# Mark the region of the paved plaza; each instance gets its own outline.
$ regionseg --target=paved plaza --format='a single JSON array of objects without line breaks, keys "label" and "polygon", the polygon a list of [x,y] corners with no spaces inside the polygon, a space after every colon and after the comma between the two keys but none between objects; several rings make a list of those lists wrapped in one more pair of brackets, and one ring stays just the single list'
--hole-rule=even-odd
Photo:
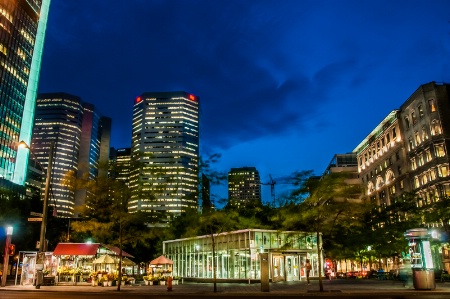
[{"label": "paved plaza", "polygon": [[[411,286],[398,281],[386,280],[381,281],[373,279],[337,279],[333,280],[323,280],[324,293],[341,294],[354,294],[406,294],[413,295],[417,293],[424,294],[437,294],[441,295],[446,294],[450,297],[450,282],[436,282],[436,290],[416,290]],[[213,283],[196,283],[191,282],[173,286],[171,291],[169,292],[166,286],[159,285],[151,286],[140,284],[121,286],[121,292],[128,293],[138,293],[151,295],[176,294],[182,294],[214,295],[213,288]],[[108,287],[80,285],[75,286],[71,285],[41,286],[38,291],[32,286],[28,286],[14,285],[14,281],[8,281],[7,287],[0,288],[0,291],[9,291],[7,290],[30,292],[42,291],[49,292],[74,292],[78,293],[113,292],[117,292],[117,287]],[[263,294],[284,295],[288,297],[292,295],[311,294],[319,292],[319,281],[313,280],[309,286],[304,282],[284,282],[270,283],[270,292]],[[249,284],[239,283],[217,283],[217,294],[242,295],[257,296],[262,294],[260,283]]]}]

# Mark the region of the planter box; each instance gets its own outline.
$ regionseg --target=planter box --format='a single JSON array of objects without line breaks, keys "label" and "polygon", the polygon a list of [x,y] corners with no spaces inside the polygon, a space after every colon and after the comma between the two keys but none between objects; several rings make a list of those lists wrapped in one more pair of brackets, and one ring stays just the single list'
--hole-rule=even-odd
[{"label": "planter box", "polygon": [[160,283],[159,281],[160,285],[165,285],[166,283],[166,281],[160,281]]},{"label": "planter box", "polygon": [[174,285],[178,285],[179,283],[178,284],[179,280],[173,280],[172,283]]}]

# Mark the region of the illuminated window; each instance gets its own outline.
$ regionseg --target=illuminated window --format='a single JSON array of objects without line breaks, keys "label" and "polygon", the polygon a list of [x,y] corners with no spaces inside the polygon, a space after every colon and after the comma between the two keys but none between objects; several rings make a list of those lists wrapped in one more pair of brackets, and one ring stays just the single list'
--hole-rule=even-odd
[{"label": "illuminated window", "polygon": [[420,137],[418,132],[416,130],[415,135],[415,139],[416,145],[419,145],[421,142]]},{"label": "illuminated window", "polygon": [[438,172],[439,170],[439,176],[442,177],[447,177],[448,175],[448,166],[446,165],[442,165],[441,167],[440,165]]},{"label": "illuminated window", "polygon": [[417,168],[416,162],[414,157],[413,159],[412,157],[411,162],[411,168],[412,170],[416,170]]},{"label": "illuminated window", "polygon": [[430,149],[427,149],[425,153],[426,157],[426,162],[428,162],[432,160],[431,152]]},{"label": "illuminated window", "polygon": [[424,125],[422,128],[422,140],[424,141],[428,139],[428,135],[426,129],[426,128]]},{"label": "illuminated window", "polygon": [[432,136],[441,134],[441,128],[439,122],[440,121],[434,120],[432,121],[431,134]]},{"label": "illuminated window", "polygon": [[435,104],[435,100],[434,99],[430,99],[429,101],[428,99],[428,103],[430,111],[431,112],[435,112],[436,110]]},{"label": "illuminated window", "polygon": [[436,178],[436,173],[435,169],[432,169],[430,170],[431,180],[435,180]]},{"label": "illuminated window", "polygon": [[415,124],[417,123],[417,119],[415,115],[415,114],[414,110],[411,114],[412,123]]},{"label": "illuminated window", "polygon": [[445,152],[444,147],[443,145],[436,145],[435,148],[435,153],[436,157],[443,157],[445,156]]},{"label": "illuminated window", "polygon": [[395,140],[397,136],[396,135],[396,128],[393,128],[392,133],[393,140]]},{"label": "illuminated window", "polygon": [[405,125],[408,130],[410,127],[410,122],[408,116],[405,116],[404,121],[405,119]]},{"label": "illuminated window", "polygon": [[408,140],[408,150],[410,151],[414,149],[413,139],[410,137]]},{"label": "illuminated window", "polygon": [[420,166],[424,165],[424,161],[423,154],[420,154],[418,157],[418,165]]},{"label": "illuminated window", "polygon": [[421,104],[418,106],[419,117],[422,118],[423,118],[424,114],[423,107]]},{"label": "illuminated window", "polygon": [[390,185],[389,191],[390,195],[394,195],[396,191],[395,186],[396,185],[392,185],[391,187]]},{"label": "illuminated window", "polygon": [[415,188],[419,188],[420,186],[419,178],[417,177],[415,177],[414,182],[414,186]]}]

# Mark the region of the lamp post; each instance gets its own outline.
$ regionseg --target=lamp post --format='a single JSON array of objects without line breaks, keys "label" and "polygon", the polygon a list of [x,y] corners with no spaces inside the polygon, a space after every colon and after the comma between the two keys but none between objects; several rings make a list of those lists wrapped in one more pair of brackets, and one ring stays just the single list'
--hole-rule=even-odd
[{"label": "lamp post", "polygon": [[5,287],[6,283],[8,267],[9,263],[9,246],[11,242],[12,232],[13,234],[13,228],[12,226],[8,226],[6,229],[6,236],[7,234],[4,252],[3,270],[2,277],[1,286],[4,287]]},{"label": "lamp post", "polygon": [[[43,207],[42,218],[39,243],[39,252],[46,252],[46,240],[45,238],[47,222],[47,216],[50,186],[51,174],[52,170],[54,146],[54,141],[51,141],[50,145],[49,156],[46,174],[45,190],[44,192]],[[28,149],[33,157],[40,167],[43,172],[45,170],[35,155],[31,150],[29,146],[22,140],[19,145],[24,147]]]}]

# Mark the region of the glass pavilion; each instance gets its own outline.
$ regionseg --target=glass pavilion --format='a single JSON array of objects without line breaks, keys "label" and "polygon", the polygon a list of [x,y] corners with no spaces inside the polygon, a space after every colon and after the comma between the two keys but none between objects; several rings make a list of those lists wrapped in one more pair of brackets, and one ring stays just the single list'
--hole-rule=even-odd
[{"label": "glass pavilion", "polygon": [[[271,281],[296,281],[306,279],[304,268],[305,260],[309,259],[313,268],[309,276],[318,276],[317,238],[315,234],[295,231],[283,231],[256,229],[246,229],[237,231],[173,240],[163,241],[163,247],[164,255],[174,261],[173,268],[173,275],[188,279],[197,280],[213,278],[213,267],[217,268],[216,278],[223,280],[241,280],[248,281],[260,279],[260,253],[269,253],[269,272]],[[213,245],[214,243],[214,258],[215,262],[213,266]]]}]

